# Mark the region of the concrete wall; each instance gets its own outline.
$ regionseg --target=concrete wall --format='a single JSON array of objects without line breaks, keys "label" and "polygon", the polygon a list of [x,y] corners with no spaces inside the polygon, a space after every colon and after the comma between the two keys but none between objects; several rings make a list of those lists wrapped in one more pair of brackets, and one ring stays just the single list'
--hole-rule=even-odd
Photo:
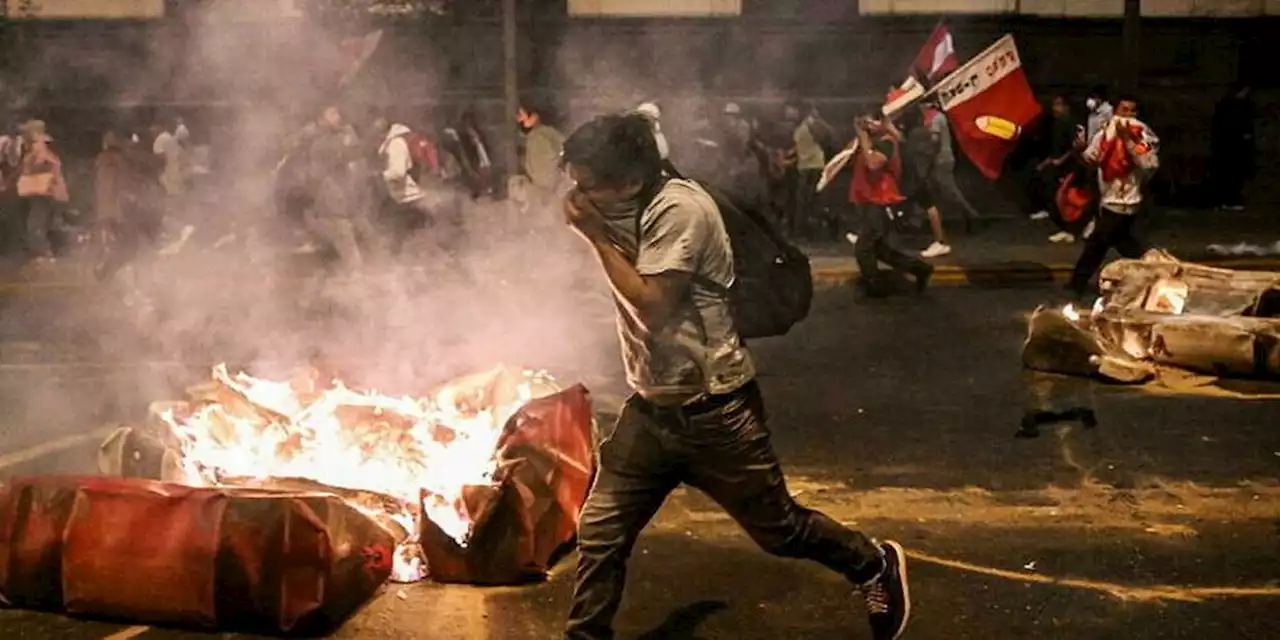
[{"label": "concrete wall", "polygon": [[73,20],[96,19],[101,20],[124,19],[155,19],[165,17],[165,0],[6,0],[7,17],[11,19],[24,20]]}]

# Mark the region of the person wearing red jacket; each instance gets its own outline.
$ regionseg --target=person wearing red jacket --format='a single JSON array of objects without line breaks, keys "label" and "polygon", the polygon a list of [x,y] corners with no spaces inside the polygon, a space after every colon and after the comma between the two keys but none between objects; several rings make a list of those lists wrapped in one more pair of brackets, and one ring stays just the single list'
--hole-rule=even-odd
[{"label": "person wearing red jacket", "polygon": [[898,135],[892,125],[876,115],[864,114],[856,120],[858,148],[853,159],[853,177],[850,184],[849,201],[854,205],[857,231],[848,237],[855,238],[855,256],[868,296],[883,297],[888,295],[889,287],[879,270],[878,262],[883,261],[895,269],[913,275],[919,292],[925,289],[933,272],[932,266],[899,247],[893,223],[897,209],[907,198],[901,193],[902,167]]}]

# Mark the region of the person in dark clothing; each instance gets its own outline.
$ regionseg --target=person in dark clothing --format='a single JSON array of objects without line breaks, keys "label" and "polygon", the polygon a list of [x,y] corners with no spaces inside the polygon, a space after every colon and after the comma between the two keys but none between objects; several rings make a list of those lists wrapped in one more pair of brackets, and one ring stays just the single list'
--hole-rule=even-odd
[{"label": "person in dark clothing", "polygon": [[1042,159],[1037,163],[1030,187],[1032,204],[1039,209],[1030,216],[1034,220],[1051,219],[1060,230],[1048,238],[1052,242],[1073,242],[1087,222],[1086,218],[1067,222],[1056,204],[1057,191],[1063,178],[1081,168],[1076,151],[1077,139],[1085,134],[1084,125],[1073,117],[1067,97],[1056,94],[1052,100],[1048,126],[1044,128]]},{"label": "person in dark clothing", "polygon": [[1256,110],[1251,98],[1251,89],[1247,85],[1235,83],[1217,104],[1213,117],[1211,138],[1212,174],[1219,206],[1227,210],[1240,210],[1244,209],[1243,188],[1253,176],[1256,168],[1255,118]]},{"label": "person in dark clothing", "polygon": [[739,334],[730,308],[729,289],[734,280],[734,260],[727,229],[712,197],[694,181],[665,178],[650,124],[641,114],[599,117],[582,126],[565,141],[564,159],[575,188],[564,198],[564,218],[597,257],[613,293],[627,381],[635,391],[598,445],[599,468],[579,521],[577,577],[565,637],[571,640],[607,640],[613,637],[613,620],[623,597],[628,559],[640,533],[671,492],[683,483],[702,490],[723,507],[763,549],[780,556],[814,560],[844,576],[863,594],[875,640],[893,640],[901,636],[910,615],[905,552],[895,541],[878,543],[820,513],[800,506],[788,492],[781,466],[772,447],[752,353]]},{"label": "person in dark clothing", "polygon": [[903,163],[899,147],[899,136],[888,122],[875,114],[864,114],[857,119],[858,150],[853,160],[853,178],[850,185],[849,199],[855,208],[856,223],[850,239],[856,236],[855,256],[867,294],[873,297],[883,297],[889,294],[889,287],[879,270],[878,261],[883,261],[895,269],[913,275],[919,291],[926,289],[934,268],[919,258],[904,251],[899,245],[894,223],[897,208],[906,200],[901,191]]},{"label": "person in dark clothing", "polygon": [[361,148],[354,130],[344,119],[338,107],[331,104],[322,110],[319,118],[307,127],[296,142],[297,152],[303,154],[305,159],[305,184],[313,197],[304,215],[305,227],[316,241],[334,251],[345,270],[358,270],[364,266],[365,260],[359,245],[359,238],[370,233],[362,196],[362,180],[353,169],[361,158]]},{"label": "person in dark clothing", "polygon": [[146,240],[154,241],[158,234],[158,224],[152,224],[142,201],[145,178],[140,150],[114,130],[107,130],[103,136],[102,150],[95,159],[94,202],[96,220],[98,227],[98,242],[101,253],[93,272],[100,281],[109,279],[135,256]]},{"label": "person in dark clothing", "polygon": [[474,109],[468,108],[462,111],[454,125],[446,128],[443,133],[443,140],[445,148],[459,164],[461,179],[474,199],[494,193],[492,158],[489,142],[479,119],[478,113]]}]

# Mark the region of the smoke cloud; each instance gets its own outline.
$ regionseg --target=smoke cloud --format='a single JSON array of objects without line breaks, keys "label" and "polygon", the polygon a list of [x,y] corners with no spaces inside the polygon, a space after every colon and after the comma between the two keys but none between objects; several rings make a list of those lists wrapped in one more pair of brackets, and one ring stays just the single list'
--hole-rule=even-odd
[{"label": "smoke cloud", "polygon": [[[446,248],[431,227],[419,232],[399,257],[373,262],[366,277],[350,277],[315,255],[294,251],[313,239],[275,209],[273,170],[284,151],[284,141],[318,115],[321,105],[338,101],[372,157],[379,143],[368,125],[381,104],[395,103],[400,80],[430,92],[443,86],[430,70],[385,41],[367,70],[340,91],[335,84],[346,65],[338,46],[343,34],[306,17],[255,22],[215,12],[193,11],[170,37],[181,39],[180,57],[155,66],[166,74],[164,86],[180,103],[157,113],[184,115],[197,142],[212,147],[213,170],[202,185],[186,195],[169,227],[194,226],[195,234],[181,253],[166,256],[145,249],[133,263],[72,305],[57,309],[57,323],[82,336],[100,363],[172,362],[169,375],[118,375],[93,394],[129,413],[151,400],[168,398],[221,361],[263,377],[289,378],[300,365],[321,364],[355,386],[397,393],[420,393],[450,378],[501,363],[548,370],[565,382],[584,381],[598,391],[601,380],[618,380],[618,355],[610,300],[598,266],[554,211],[517,211],[505,201],[464,198],[462,238]],[[129,101],[157,95],[158,79],[139,79],[120,69],[118,98]],[[485,123],[491,144],[514,122],[506,118]],[[67,404],[62,391],[27,403]],[[183,104],[204,105],[213,97],[217,108],[188,108]],[[93,189],[89,183],[70,185],[73,190]]]}]

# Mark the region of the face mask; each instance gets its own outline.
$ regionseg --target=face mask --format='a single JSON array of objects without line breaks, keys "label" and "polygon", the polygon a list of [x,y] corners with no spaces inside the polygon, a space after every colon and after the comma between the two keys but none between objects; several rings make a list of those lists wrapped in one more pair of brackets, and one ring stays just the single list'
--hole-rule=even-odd
[{"label": "face mask", "polygon": [[1096,109],[1098,105],[1098,101],[1094,98],[1090,98],[1086,100],[1086,105],[1088,109],[1092,110]]}]

